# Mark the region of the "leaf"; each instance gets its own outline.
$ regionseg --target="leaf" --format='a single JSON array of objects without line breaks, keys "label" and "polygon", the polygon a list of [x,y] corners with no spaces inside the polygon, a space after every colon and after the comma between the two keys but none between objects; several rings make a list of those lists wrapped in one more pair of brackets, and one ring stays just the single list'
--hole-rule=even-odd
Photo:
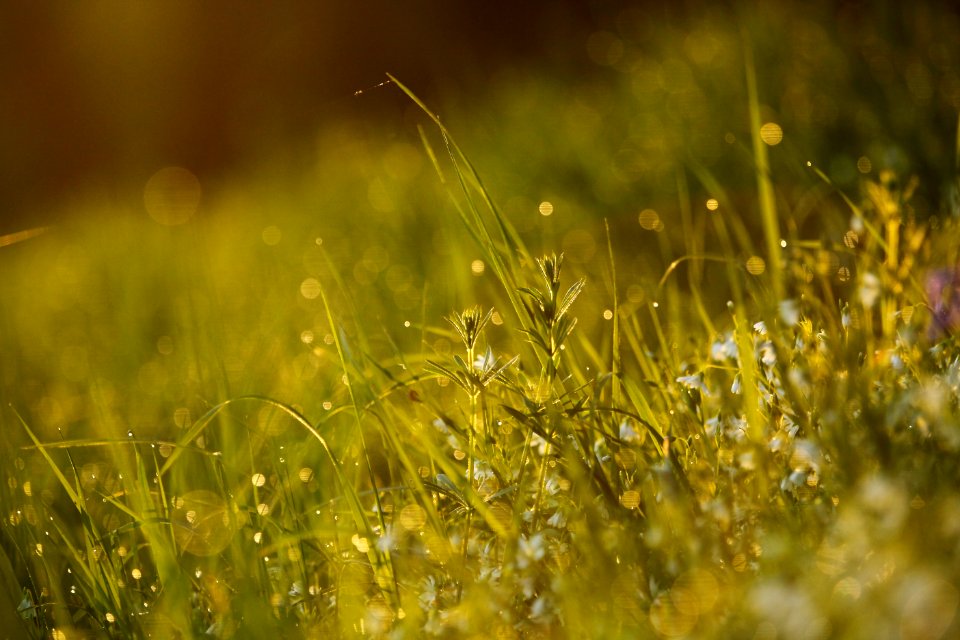
[{"label": "leaf", "polygon": [[564,295],[558,308],[557,313],[557,317],[564,315],[582,291],[585,285],[585,280],[580,279],[570,287]]}]

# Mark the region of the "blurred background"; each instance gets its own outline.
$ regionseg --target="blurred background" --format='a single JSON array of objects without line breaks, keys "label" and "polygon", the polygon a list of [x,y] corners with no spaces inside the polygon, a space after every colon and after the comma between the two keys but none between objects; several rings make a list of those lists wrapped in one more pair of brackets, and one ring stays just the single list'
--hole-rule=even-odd
[{"label": "blurred background", "polygon": [[[851,271],[858,240],[843,194],[858,203],[878,184],[916,221],[958,216],[957,121],[960,108],[960,20],[954,3],[829,1],[633,2],[610,0],[520,3],[374,0],[362,3],[109,2],[0,4],[0,346],[0,400],[26,409],[28,420],[45,430],[64,425],[86,430],[105,405],[115,414],[100,430],[157,433],[225,398],[254,392],[299,404],[314,417],[342,397],[320,286],[347,327],[359,316],[376,358],[411,352],[443,355],[452,345],[433,331],[451,311],[479,303],[507,310],[500,286],[461,224],[446,189],[457,190],[437,129],[396,86],[379,86],[391,71],[438,112],[534,255],[563,250],[568,278],[588,277],[577,332],[608,349],[613,300],[604,221],[610,224],[621,313],[646,324],[651,301],[661,301],[664,336],[679,354],[694,338],[686,328],[700,325],[682,295],[696,287],[707,312],[727,323],[728,280],[724,271],[687,261],[661,289],[667,266],[684,255],[718,252],[713,216],[721,216],[735,237],[736,260],[764,287],[763,248],[748,111],[747,53],[755,62],[761,117],[789,270],[822,275],[825,301],[851,297],[859,275]],[[928,262],[951,264],[954,241],[932,234]],[[447,185],[442,184],[421,142],[419,125],[437,152]],[[515,353],[516,334],[493,332],[500,349]],[[49,226],[35,237],[10,234]]]},{"label": "blurred background", "polygon": [[[157,169],[170,165],[187,167],[209,191],[240,171],[273,166],[277,174],[303,172],[316,159],[318,132],[346,119],[403,132],[409,102],[392,89],[354,93],[380,83],[389,70],[447,116],[466,119],[460,136],[467,139],[492,123],[506,129],[517,110],[548,107],[531,103],[555,85],[562,103],[548,105],[552,111],[577,109],[574,100],[611,124],[594,145],[631,173],[646,169],[636,156],[691,141],[710,159],[717,156],[724,134],[742,129],[744,112],[741,30],[747,30],[757,50],[762,102],[810,156],[844,184],[854,180],[859,156],[924,175],[925,197],[934,208],[952,171],[960,88],[957,65],[958,25],[956,3],[940,2],[625,2],[618,0],[570,2],[460,2],[371,0],[362,3],[334,2],[4,3],[0,9],[0,77],[4,86],[0,109],[0,234],[70,215],[66,204],[94,196],[122,205],[138,205],[144,183]],[[556,158],[564,178],[577,179],[576,158]],[[580,115],[574,114],[554,134],[569,138]],[[629,125],[607,120],[612,113],[630,113]],[[536,154],[536,150],[511,148],[502,155]],[[645,137],[646,145],[621,144]],[[536,129],[528,120],[514,126]],[[630,104],[619,92],[630,89]],[[599,148],[616,140],[619,148]]]},{"label": "blurred background", "polygon": [[286,158],[303,166],[313,152],[318,129],[345,118],[401,124],[407,102],[394,90],[353,94],[384,81],[386,72],[394,73],[431,100],[444,93],[470,103],[483,102],[492,77],[502,68],[571,63],[567,74],[585,63],[582,35],[590,30],[594,15],[588,4],[559,3],[459,2],[369,0],[365,2],[212,2],[130,3],[126,2],[54,3],[6,2],[0,8],[0,75],[4,87],[0,110],[0,196],[3,207],[0,233],[70,214],[62,206],[74,198],[94,195],[122,199],[139,192],[154,170],[169,165],[187,166],[208,188],[238,169]]}]

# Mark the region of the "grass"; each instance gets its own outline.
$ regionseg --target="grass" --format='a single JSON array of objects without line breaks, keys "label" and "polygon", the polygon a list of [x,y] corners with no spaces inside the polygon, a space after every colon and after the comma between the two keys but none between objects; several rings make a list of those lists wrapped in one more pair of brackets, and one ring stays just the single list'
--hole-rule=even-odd
[{"label": "grass", "polygon": [[[436,114],[395,77],[390,89],[408,94],[425,124],[408,138],[367,149],[358,134],[329,134],[341,156],[316,172],[322,184],[285,193],[274,183],[225,191],[189,224],[162,229],[142,216],[70,226],[2,247],[9,275],[1,285],[4,342],[2,448],[9,461],[0,490],[6,563],[1,569],[7,626],[23,637],[586,637],[935,638],[956,635],[960,577],[960,429],[955,217],[922,215],[913,182],[888,170],[864,171],[859,192],[838,188],[818,165],[786,175],[765,138],[755,70],[746,64],[746,123],[752,146],[740,158],[758,196],[746,199],[724,188],[740,173],[691,155],[665,173],[674,203],[634,214],[597,220],[560,192],[519,218],[516,198],[500,201]],[[320,205],[347,206],[355,193],[365,193],[372,211],[329,223]],[[842,220],[838,239],[803,231],[829,215]],[[343,183],[328,201],[317,198],[332,183]]]}]

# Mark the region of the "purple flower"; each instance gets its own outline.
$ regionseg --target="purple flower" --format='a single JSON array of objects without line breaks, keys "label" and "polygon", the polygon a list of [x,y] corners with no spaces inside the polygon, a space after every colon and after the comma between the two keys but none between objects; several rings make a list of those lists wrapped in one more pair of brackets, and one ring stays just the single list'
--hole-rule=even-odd
[{"label": "purple flower", "polygon": [[929,332],[930,338],[936,338],[960,328],[960,266],[952,268],[938,269],[930,272],[925,278],[925,290],[933,315]]}]

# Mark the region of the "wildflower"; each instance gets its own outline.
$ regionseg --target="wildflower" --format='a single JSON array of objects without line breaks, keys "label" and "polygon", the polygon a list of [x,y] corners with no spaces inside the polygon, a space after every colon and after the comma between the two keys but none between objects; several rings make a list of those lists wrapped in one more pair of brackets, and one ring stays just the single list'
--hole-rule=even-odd
[{"label": "wildflower", "polygon": [[760,358],[763,364],[768,367],[771,367],[776,364],[777,359],[776,352],[772,343],[773,342],[766,341],[759,346]]},{"label": "wildflower", "polygon": [[753,326],[754,330],[761,335],[766,335],[767,332],[767,328],[764,321],[757,321]]},{"label": "wildflower", "polygon": [[566,527],[567,519],[566,515],[561,511],[557,510],[548,518],[547,523],[550,527],[557,529],[562,529]]},{"label": "wildflower", "polygon": [[708,390],[702,379],[702,375],[698,373],[699,374],[686,375],[677,377],[676,381],[688,389],[693,390],[697,390],[704,394],[708,394]]},{"label": "wildflower", "polygon": [[492,350],[488,349],[488,350],[481,354],[476,356],[473,365],[474,369],[482,371],[492,364],[493,359],[492,356]]},{"label": "wildflower", "polygon": [[794,325],[798,323],[800,318],[798,305],[794,299],[784,299],[778,305],[780,317],[786,325]]},{"label": "wildflower", "polygon": [[480,460],[476,460],[474,466],[474,480],[480,483],[495,478],[495,474],[489,464]]},{"label": "wildflower", "polygon": [[740,373],[738,372],[735,376],[732,384],[731,385],[730,392],[735,395],[738,395],[742,393],[742,378]]},{"label": "wildflower", "polygon": [[422,609],[427,610],[433,609],[437,606],[438,600],[438,586],[434,577],[432,576],[428,576],[424,584],[418,599]]},{"label": "wildflower", "polygon": [[541,560],[545,557],[546,550],[544,538],[542,534],[538,533],[529,537],[521,535],[518,541],[518,552],[516,560],[518,568],[524,569]]},{"label": "wildflower", "polygon": [[732,426],[735,432],[739,434],[742,434],[746,432],[748,425],[747,421],[745,416],[741,416],[737,417],[734,417],[732,421],[733,422]]},{"label": "wildflower", "polygon": [[721,424],[721,417],[719,414],[705,421],[705,430],[706,434],[710,437],[715,437]]},{"label": "wildflower", "polygon": [[794,443],[794,448],[790,460],[790,465],[793,470],[805,473],[809,471],[819,472],[820,451],[814,443],[808,440],[799,440]]},{"label": "wildflower", "polygon": [[488,566],[480,569],[478,576],[478,582],[488,582],[492,584],[498,584],[501,578],[502,572],[501,568],[498,566]]},{"label": "wildflower", "polygon": [[933,314],[933,318],[929,330],[929,338],[935,339],[960,327],[960,266],[952,268],[934,270],[925,277],[925,291]]},{"label": "wildflower", "polygon": [[545,488],[549,495],[554,495],[563,490],[564,483],[560,477],[555,474],[553,474],[546,479]]},{"label": "wildflower", "polygon": [[899,354],[895,353],[891,353],[890,358],[890,365],[893,369],[897,371],[901,371],[904,367],[904,362],[902,358]]},{"label": "wildflower", "polygon": [[553,618],[553,614],[555,607],[548,596],[539,596],[532,604],[530,609],[531,619],[538,623],[543,624],[551,622]]},{"label": "wildflower", "polygon": [[535,595],[537,590],[536,586],[536,582],[533,576],[522,576],[517,582],[524,599],[530,599]]},{"label": "wildflower", "polygon": [[786,477],[780,482],[780,489],[786,493],[795,493],[797,490],[805,485],[807,481],[807,473],[795,470],[791,472],[789,476]]},{"label": "wildflower", "polygon": [[379,551],[384,552],[388,551],[396,546],[396,537],[391,526],[388,525],[384,534],[377,538],[375,545]]},{"label": "wildflower", "polygon": [[545,456],[547,452],[548,444],[547,440],[538,434],[534,433],[531,438],[531,447],[536,449],[540,456]]},{"label": "wildflower", "polygon": [[722,362],[729,359],[735,359],[738,354],[736,343],[731,333],[727,333],[723,339],[714,341],[711,346],[711,359],[718,362]]},{"label": "wildflower", "polygon": [[629,442],[634,442],[639,440],[639,435],[632,427],[628,421],[625,420],[619,424],[619,436],[622,441]]},{"label": "wildflower", "polygon": [[804,372],[795,368],[791,368],[787,373],[787,377],[792,386],[803,396],[809,396],[812,390],[808,378]]},{"label": "wildflower", "polygon": [[786,431],[788,435],[792,438],[796,437],[800,427],[793,419],[789,414],[783,414],[782,419],[782,429]]},{"label": "wildflower", "polygon": [[880,280],[877,276],[869,272],[865,272],[861,277],[861,282],[858,292],[861,303],[865,308],[872,308],[879,297],[881,292]]}]

